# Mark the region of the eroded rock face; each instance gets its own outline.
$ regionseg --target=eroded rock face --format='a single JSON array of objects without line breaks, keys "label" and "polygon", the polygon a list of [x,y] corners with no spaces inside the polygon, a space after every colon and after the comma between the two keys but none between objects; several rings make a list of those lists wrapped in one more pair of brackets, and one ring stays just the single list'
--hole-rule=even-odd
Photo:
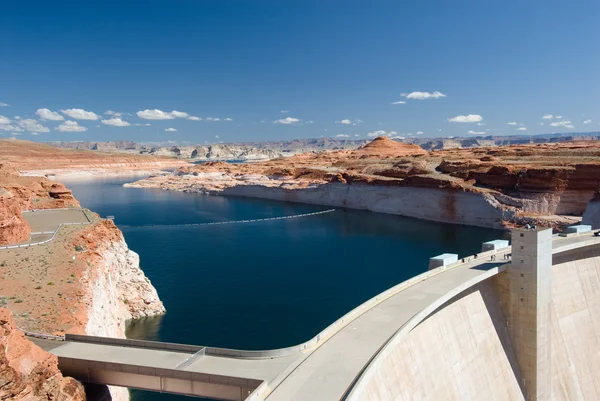
[{"label": "eroded rock face", "polygon": [[60,183],[57,183],[52,185],[49,191],[49,195],[51,198],[65,200],[74,200],[74,198],[71,190],[67,189],[64,185]]},{"label": "eroded rock face", "polygon": [[58,362],[55,356],[46,352],[28,340],[14,324],[9,310],[0,307],[0,400],[5,401],[19,400],[36,401],[48,400],[65,401],[80,401],[86,399],[84,389],[80,383],[69,377],[63,377],[58,368]]}]

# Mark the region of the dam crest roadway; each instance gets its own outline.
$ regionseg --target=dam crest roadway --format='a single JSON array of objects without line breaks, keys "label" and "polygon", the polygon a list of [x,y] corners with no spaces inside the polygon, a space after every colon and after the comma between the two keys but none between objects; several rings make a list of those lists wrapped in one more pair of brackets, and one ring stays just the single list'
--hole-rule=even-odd
[{"label": "dam crest roadway", "polygon": [[[72,335],[67,335],[64,342],[38,340],[58,358],[61,371],[84,382],[95,383],[226,400],[361,400],[382,400],[399,390],[396,375],[403,372],[386,371],[383,367],[398,345],[411,339],[410,334],[432,323],[445,309],[476,291],[486,292],[491,282],[500,291],[504,314],[506,330],[500,330],[496,348],[508,350],[496,360],[485,361],[486,365],[498,363],[509,385],[501,391],[512,394],[510,398],[499,395],[495,399],[547,399],[552,390],[549,363],[543,356],[549,354],[550,342],[523,340],[532,332],[550,330],[548,304],[541,305],[536,291],[548,290],[550,281],[543,273],[572,268],[571,263],[600,256],[600,239],[589,232],[565,237],[551,236],[551,230],[514,230],[512,247],[486,251],[428,271],[395,286],[362,304],[339,319],[311,340],[293,347],[264,351],[246,351],[146,341]],[[479,399],[488,388],[483,381],[483,389],[468,387],[469,396],[461,399]],[[527,296],[514,293],[531,285],[533,307],[529,309]],[[522,319],[517,316],[524,313],[533,314],[535,319]],[[442,370],[425,374],[443,376]],[[531,322],[537,324],[538,329],[531,330]],[[527,273],[530,268],[537,273],[532,276]]]}]

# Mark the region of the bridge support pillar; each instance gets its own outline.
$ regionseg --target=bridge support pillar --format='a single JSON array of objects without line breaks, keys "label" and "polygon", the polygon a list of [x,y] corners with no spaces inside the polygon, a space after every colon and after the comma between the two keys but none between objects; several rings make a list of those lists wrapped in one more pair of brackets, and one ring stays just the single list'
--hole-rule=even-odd
[{"label": "bridge support pillar", "polygon": [[551,333],[552,329],[551,320],[552,239],[552,229],[543,230],[513,230],[512,235],[512,263],[507,270],[509,286],[509,302],[507,314],[509,332],[522,379],[522,384],[527,401],[551,401]]}]

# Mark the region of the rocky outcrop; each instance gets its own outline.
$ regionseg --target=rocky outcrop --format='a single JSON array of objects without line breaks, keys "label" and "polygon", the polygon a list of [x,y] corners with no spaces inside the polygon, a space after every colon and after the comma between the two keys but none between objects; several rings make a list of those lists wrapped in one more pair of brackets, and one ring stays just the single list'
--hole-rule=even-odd
[{"label": "rocky outcrop", "polygon": [[148,152],[154,155],[166,156],[176,158],[202,160],[263,160],[282,157],[284,153],[269,149],[258,149],[252,146],[237,145],[229,144],[216,144],[204,146],[176,146],[155,148]]},{"label": "rocky outcrop", "polygon": [[14,325],[9,309],[0,308],[0,400],[7,401],[19,400],[36,401],[54,400],[59,401],[78,401],[85,400],[85,393],[82,385],[70,377],[63,377],[58,368],[58,362],[56,357],[44,351],[24,337],[23,333]]},{"label": "rocky outcrop", "polygon": [[586,208],[583,216],[582,223],[587,225],[591,225],[593,229],[600,229],[600,192],[596,192],[593,197],[588,204]]},{"label": "rocky outcrop", "polygon": [[60,183],[57,183],[52,185],[49,191],[49,195],[51,198],[65,200],[74,200],[74,198],[71,190],[67,189],[64,185]]},{"label": "rocky outcrop", "polygon": [[165,308],[160,300],[156,291],[139,266],[139,256],[129,249],[117,227],[110,221],[104,221],[93,229],[93,235],[83,234],[77,244],[83,248],[93,250],[90,254],[91,258],[91,267],[85,271],[81,281],[86,291],[87,314],[88,318],[84,333],[92,335],[125,338],[125,324],[127,320],[161,314],[165,312]]}]

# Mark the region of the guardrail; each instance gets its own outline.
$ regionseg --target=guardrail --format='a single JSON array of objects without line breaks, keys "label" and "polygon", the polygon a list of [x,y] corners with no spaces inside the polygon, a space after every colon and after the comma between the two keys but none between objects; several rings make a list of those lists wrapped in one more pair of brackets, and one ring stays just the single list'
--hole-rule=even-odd
[{"label": "guardrail", "polygon": [[70,341],[92,343],[106,345],[112,345],[159,350],[167,350],[184,352],[195,353],[206,347],[181,344],[154,341],[131,339],[126,339],[106,337],[93,336],[73,334],[65,334],[65,341]]},{"label": "guardrail", "polygon": [[36,338],[52,340],[61,341],[65,341],[65,337],[61,336],[57,336],[48,334],[33,332],[25,330],[21,328],[17,328],[21,331],[27,336]]},{"label": "guardrail", "polygon": [[83,209],[71,208],[56,208],[52,209],[33,209],[29,210],[21,211],[21,213],[29,213],[39,211],[67,210],[80,210],[85,217],[88,221],[87,222],[67,223],[60,223],[54,231],[42,232],[34,232],[30,235],[36,235],[53,234],[49,239],[42,241],[13,245],[0,246],[0,250],[7,249],[27,248],[31,246],[42,245],[52,241],[56,236],[61,227],[65,226],[78,225],[87,225],[92,223],[89,218]]}]

